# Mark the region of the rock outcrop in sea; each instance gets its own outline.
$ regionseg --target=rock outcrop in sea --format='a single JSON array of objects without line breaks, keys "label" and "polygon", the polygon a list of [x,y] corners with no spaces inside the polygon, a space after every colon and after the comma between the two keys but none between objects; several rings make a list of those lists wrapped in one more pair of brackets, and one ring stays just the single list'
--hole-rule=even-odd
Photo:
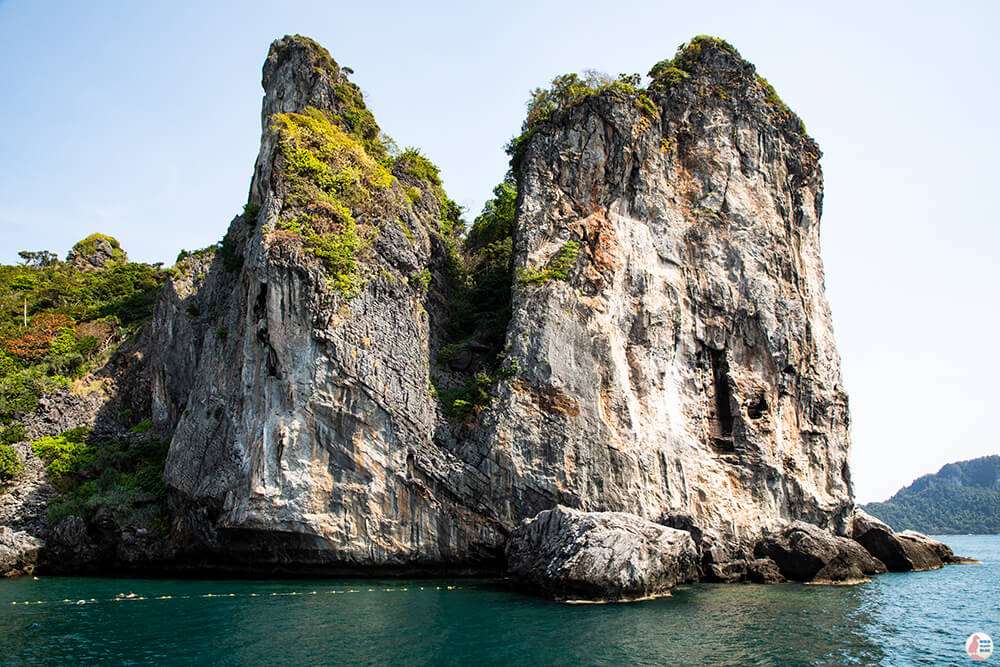
[{"label": "rock outcrop in sea", "polygon": [[[871,543],[851,541],[853,497],[848,464],[849,414],[824,286],[819,227],[823,190],[819,148],[754,67],[722,40],[698,37],[652,69],[647,90],[635,78],[603,83],[546,106],[512,145],[517,197],[509,243],[509,311],[499,355],[476,333],[453,345],[462,263],[462,223],[433,166],[416,150],[392,157],[358,88],[323,48],[305,37],[289,36],[272,43],[263,71],[262,137],[245,212],[234,219],[218,249],[183,256],[157,302],[133,386],[118,392],[144,404],[155,432],[171,438],[164,476],[170,500],[169,546],[148,546],[150,566],[258,571],[420,571],[502,569],[552,595],[620,599],[658,595],[680,581],[852,581],[884,570],[884,543],[909,544],[904,536],[867,530]],[[90,544],[86,524],[65,519],[51,549]],[[467,379],[485,401],[445,400],[443,394]],[[144,543],[133,530],[119,562],[141,563]]]}]

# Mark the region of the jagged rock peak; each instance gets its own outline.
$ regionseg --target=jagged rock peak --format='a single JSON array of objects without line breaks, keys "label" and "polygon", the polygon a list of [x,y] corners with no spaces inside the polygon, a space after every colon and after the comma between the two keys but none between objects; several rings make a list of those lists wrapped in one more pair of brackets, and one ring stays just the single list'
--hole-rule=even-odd
[{"label": "jagged rock peak", "polygon": [[674,58],[660,61],[648,72],[651,79],[650,91],[664,95],[673,88],[694,93],[708,103],[730,103],[743,115],[754,115],[787,132],[802,135],[808,142],[806,149],[817,157],[821,156],[817,144],[807,137],[804,124],[781,99],[768,81],[757,73],[756,67],[740,55],[737,49],[723,39],[703,35],[694,38],[679,47]]},{"label": "jagged rock peak", "polygon": [[278,113],[299,112],[309,106],[333,113],[338,116],[346,131],[359,133],[368,138],[377,138],[379,129],[371,113],[367,110],[359,87],[348,79],[349,68],[341,68],[324,48],[311,39],[299,35],[287,36],[272,42],[262,73],[262,84],[265,91],[265,99],[262,111],[264,119]]},{"label": "jagged rock peak", "polygon": [[97,270],[111,264],[124,263],[128,261],[127,255],[115,238],[102,234],[94,233],[74,245],[67,255],[67,262],[81,270]]},{"label": "jagged rock peak", "polygon": [[380,129],[371,112],[366,106],[360,88],[348,79],[349,68],[341,68],[325,49],[312,39],[298,35],[286,36],[272,42],[262,70],[262,83],[265,93],[261,112],[262,134],[261,148],[255,168],[255,177],[251,188],[250,203],[260,205],[270,184],[269,166],[267,162],[274,150],[273,117],[279,114],[302,113],[312,108],[327,116],[328,120],[359,141],[367,153],[376,160],[385,160],[387,156],[385,147],[380,139]]}]

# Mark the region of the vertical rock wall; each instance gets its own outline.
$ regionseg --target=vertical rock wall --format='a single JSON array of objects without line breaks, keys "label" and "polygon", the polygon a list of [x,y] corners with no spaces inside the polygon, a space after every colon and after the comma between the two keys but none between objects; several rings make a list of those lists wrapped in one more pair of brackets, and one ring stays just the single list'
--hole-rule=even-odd
[{"label": "vertical rock wall", "polygon": [[515,261],[524,277],[578,248],[567,277],[521,285],[516,291],[508,341],[521,375],[504,386],[483,442],[509,482],[496,490],[497,502],[514,502],[517,514],[531,515],[550,499],[588,510],[628,511],[652,519],[679,512],[691,514],[698,524],[738,537],[755,535],[767,524],[800,518],[842,532],[853,500],[848,471],[849,416],[823,283],[819,228],[823,186],[816,145],[756,75],[753,66],[728,50],[706,46],[691,69],[694,74],[666,87],[654,99],[655,112],[612,94],[591,98],[537,130],[523,160]]},{"label": "vertical rock wall", "polygon": [[[178,534],[194,555],[207,550],[230,564],[352,566],[476,563],[496,558],[506,534],[519,520],[556,505],[628,512],[655,520],[681,513],[734,540],[750,539],[770,524],[799,518],[842,532],[852,497],[847,467],[848,413],[823,285],[818,229],[823,187],[817,148],[736,52],[705,47],[685,79],[661,88],[649,109],[614,93],[595,96],[554,118],[535,133],[524,156],[515,235],[515,263],[524,279],[559,261],[567,267],[565,278],[521,280],[514,291],[507,360],[517,372],[497,385],[492,406],[472,425],[447,425],[428,387],[428,365],[446,318],[441,199],[413,195],[414,180],[398,168],[384,197],[392,206],[354,207],[351,213],[373,233],[363,257],[363,285],[353,298],[328,287],[328,275],[288,228],[287,211],[297,204],[273,126],[275,115],[315,108],[351,126],[346,75],[319,46],[303,37],[275,41],[264,68],[263,134],[246,213],[233,221],[221,250],[187,258],[157,306],[152,333],[153,412],[159,428],[174,431],[166,472]],[[430,276],[431,290],[421,288],[416,275]]]},{"label": "vertical rock wall", "polygon": [[[398,219],[384,219],[363,208],[352,211],[372,232],[362,262],[363,289],[354,298],[327,287],[328,274],[302,247],[302,238],[277,228],[291,194],[273,126],[274,114],[316,109],[340,115],[349,81],[325,51],[306,38],[290,37],[274,43],[264,68],[263,134],[249,201],[260,208],[255,220],[242,215],[232,222],[225,241],[242,260],[242,266],[226,269],[222,251],[184,264],[188,276],[204,269],[199,280],[177,277],[159,304],[154,324],[154,414],[165,428],[175,428],[165,472],[181,534],[192,542],[191,551],[214,550],[237,563],[353,566],[403,564],[415,561],[444,564],[476,558],[477,544],[497,544],[496,526],[473,510],[477,475],[452,456],[430,447],[436,409],[427,386],[432,296],[411,277],[426,271],[439,272],[443,256],[437,232],[438,202],[425,196],[396,212]],[[401,200],[407,174],[399,172],[385,195]]]}]

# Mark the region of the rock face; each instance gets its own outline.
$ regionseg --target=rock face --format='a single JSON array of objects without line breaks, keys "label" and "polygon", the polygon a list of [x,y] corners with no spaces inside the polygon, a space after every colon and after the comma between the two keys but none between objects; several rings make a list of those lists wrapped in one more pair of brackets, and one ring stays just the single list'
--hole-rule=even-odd
[{"label": "rock face", "polygon": [[944,564],[966,562],[970,559],[956,557],[948,546],[916,531],[903,531],[896,533],[888,525],[860,509],[856,509],[852,518],[852,531],[853,539],[860,543],[871,555],[885,563],[890,571],[928,570],[941,568]]},{"label": "rock face", "polygon": [[796,521],[780,530],[765,536],[757,546],[754,553],[760,558],[769,558],[773,560],[784,577],[794,581],[818,583],[853,583],[865,580],[869,575],[887,572],[885,564],[873,557],[859,544],[849,539],[833,535],[811,524]]},{"label": "rock face", "polygon": [[554,500],[580,509],[626,511],[653,519],[666,512],[684,511],[731,542],[751,542],[772,522],[804,520],[844,535],[853,495],[847,466],[849,416],[824,288],[819,242],[822,183],[817,147],[795,119],[771,102],[753,67],[731,51],[708,43],[701,45],[689,75],[652,97],[655,113],[612,95],[594,96],[537,129],[522,160],[514,266],[530,272],[577,246],[567,278],[522,286],[515,292],[507,342],[522,371],[515,380],[504,383],[480,442],[505,483],[494,486],[493,502],[528,516]]},{"label": "rock face", "polygon": [[43,545],[42,541],[23,531],[14,531],[5,526],[0,526],[0,576],[9,577],[28,575],[33,573],[37,564],[39,551]]},{"label": "rock face", "polygon": [[[493,403],[473,424],[447,424],[429,387],[429,370],[447,322],[445,273],[449,262],[445,198],[401,163],[383,175],[377,129],[356,88],[322,48],[303,37],[287,37],[273,44],[264,67],[263,131],[246,213],[233,221],[219,250],[186,258],[158,303],[151,331],[150,378],[155,429],[173,434],[165,473],[182,553],[232,564],[333,567],[499,564],[506,535],[523,520],[560,503],[581,510],[626,512],[648,521],[679,512],[751,561],[747,551],[767,527],[798,519],[844,534],[852,497],[847,461],[849,418],[823,285],[818,235],[823,184],[816,145],[735,50],[706,42],[688,54],[687,72],[644,103],[609,92],[591,97],[536,129],[521,160],[513,263],[523,276],[558,259],[566,277],[517,282],[507,340],[512,373],[492,387]],[[330,141],[318,147],[303,139],[322,135]]]},{"label": "rock face", "polygon": [[893,531],[888,525],[869,515],[862,510],[856,509],[852,519],[852,538],[859,543],[874,557],[882,561],[890,571],[906,571],[914,569],[914,564],[908,557],[902,544]]},{"label": "rock face", "polygon": [[110,264],[128,262],[127,256],[117,240],[111,237],[100,234],[93,234],[74,245],[67,255],[67,262],[82,270],[88,271],[100,269]]},{"label": "rock face", "polygon": [[[345,139],[346,116],[362,122],[367,114],[356,88],[322,48],[306,38],[290,37],[274,42],[264,67],[263,133],[249,200],[260,211],[234,220],[219,253],[185,259],[180,278],[167,287],[154,315],[152,377],[154,424],[174,433],[165,472],[178,520],[177,530],[197,556],[214,554],[232,566],[355,567],[464,564],[499,558],[503,528],[483,501],[489,481],[483,473],[433,442],[438,407],[428,388],[429,347],[437,336],[431,320],[439,310],[437,289],[424,289],[413,276],[440,276],[446,257],[437,223],[443,216],[439,197],[399,166],[390,178],[380,176],[371,156],[357,152],[378,134],[373,122]],[[333,278],[311,254],[303,236],[289,230],[305,215],[317,226],[331,208],[338,221],[324,223],[347,234],[344,211],[317,194],[317,208],[303,202],[292,153],[284,154],[276,124],[289,112],[304,113],[283,118],[298,132],[317,127],[331,137],[332,150],[315,159],[353,159],[355,170],[369,169],[382,183],[349,205],[353,225],[364,231],[355,274]],[[352,279],[356,294],[335,283]]]},{"label": "rock face", "polygon": [[523,522],[512,534],[507,544],[508,567],[511,575],[558,598],[567,599],[579,598],[607,600],[623,600],[643,598],[663,593],[676,584],[696,580],[698,555],[690,533],[659,525],[629,514],[612,512],[588,513],[557,506]]}]

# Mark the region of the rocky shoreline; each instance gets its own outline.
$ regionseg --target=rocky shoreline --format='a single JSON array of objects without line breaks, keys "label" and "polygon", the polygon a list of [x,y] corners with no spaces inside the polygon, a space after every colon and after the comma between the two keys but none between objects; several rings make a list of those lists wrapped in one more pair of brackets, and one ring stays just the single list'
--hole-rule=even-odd
[{"label": "rocky shoreline", "polygon": [[[149,323],[86,381],[95,391],[45,396],[34,413],[18,415],[31,440],[87,426],[91,439],[56,443],[86,452],[51,480],[27,441],[15,445],[26,470],[0,499],[0,574],[145,572],[285,574],[507,572],[512,581],[558,599],[629,600],[661,595],[688,581],[853,583],[885,571],[923,570],[961,561],[942,543],[891,528],[855,509],[848,459],[850,418],[825,290],[818,232],[824,194],[819,147],[754,66],[723,40],[698,36],[642,76],[563,75],[533,93],[521,135],[510,142],[511,171],[469,230],[443,189],[438,169],[417,150],[398,151],[384,138],[357,85],[318,43],[296,34],[272,42],[262,72],[261,141],[247,202],[218,245],[180,255],[156,298]],[[98,247],[92,260],[74,255],[81,267],[102,267],[109,255]],[[57,512],[45,514],[58,485]]]}]

